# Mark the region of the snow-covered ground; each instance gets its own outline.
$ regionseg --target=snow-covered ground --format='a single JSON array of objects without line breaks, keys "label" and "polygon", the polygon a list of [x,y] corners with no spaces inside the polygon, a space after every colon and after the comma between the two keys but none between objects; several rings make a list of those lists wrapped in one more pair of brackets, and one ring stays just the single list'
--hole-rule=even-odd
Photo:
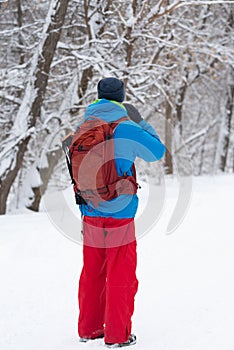
[{"label": "snow-covered ground", "polygon": [[[171,210],[176,200],[175,180],[167,180],[167,202],[161,217],[154,229],[138,241],[138,267],[139,291],[137,295],[133,320],[133,330],[138,338],[138,343],[132,348],[138,350],[233,350],[234,344],[233,325],[234,321],[234,175],[194,178],[194,184],[192,200],[184,221],[172,235],[165,234]],[[77,293],[78,279],[82,264],[82,247],[66,238],[53,226],[46,213],[33,214],[29,211],[0,217],[0,350],[94,350],[104,348],[103,341],[98,340],[85,344],[79,344],[76,329],[78,312],[77,303]]]}]

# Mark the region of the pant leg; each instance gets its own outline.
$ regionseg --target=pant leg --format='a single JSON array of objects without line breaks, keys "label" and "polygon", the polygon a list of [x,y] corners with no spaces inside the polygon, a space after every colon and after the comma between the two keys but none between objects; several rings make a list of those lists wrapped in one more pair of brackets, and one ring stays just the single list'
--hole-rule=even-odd
[{"label": "pant leg", "polygon": [[107,232],[107,246],[112,246],[112,244],[108,244],[108,238],[113,242],[111,235],[118,235],[119,241],[125,243],[126,241],[125,237],[131,237],[130,243],[108,248],[106,248],[107,279],[106,286],[106,301],[105,324],[105,341],[109,343],[119,343],[127,341],[131,333],[131,320],[134,310],[134,300],[138,287],[138,282],[136,276],[137,255],[136,252],[136,240],[132,239],[135,234],[134,222],[133,219],[113,219],[106,221],[105,228]]},{"label": "pant leg", "polygon": [[[83,249],[83,268],[80,276],[78,297],[79,303],[79,309],[78,332],[80,337],[94,338],[104,333],[106,293],[106,253],[104,248],[100,248],[94,247],[84,244]],[[90,237],[97,235],[103,235],[103,230],[100,226],[101,222],[98,222],[99,226],[97,230],[95,230],[95,219],[85,217],[84,220],[83,234],[84,232],[84,241],[86,235]],[[93,225],[89,225],[90,221]]]}]

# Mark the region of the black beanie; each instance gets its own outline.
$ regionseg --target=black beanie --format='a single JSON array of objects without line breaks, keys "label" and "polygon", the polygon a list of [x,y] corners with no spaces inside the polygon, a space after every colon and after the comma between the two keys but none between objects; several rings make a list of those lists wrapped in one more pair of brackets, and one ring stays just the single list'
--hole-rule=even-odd
[{"label": "black beanie", "polygon": [[110,77],[103,79],[99,81],[97,89],[98,91],[98,97],[99,99],[104,98],[109,100],[113,100],[118,102],[122,102],[124,101],[125,93],[124,85],[123,81],[116,78]]}]

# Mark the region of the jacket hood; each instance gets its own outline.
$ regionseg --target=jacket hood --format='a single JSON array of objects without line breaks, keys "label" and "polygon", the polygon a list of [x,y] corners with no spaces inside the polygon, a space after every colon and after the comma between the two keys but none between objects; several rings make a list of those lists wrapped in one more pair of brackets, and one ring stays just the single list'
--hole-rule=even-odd
[{"label": "jacket hood", "polygon": [[84,116],[84,120],[87,120],[89,117],[94,116],[99,118],[107,122],[113,122],[125,116],[127,116],[127,112],[124,106],[117,102],[104,99],[100,99],[95,101],[86,108],[86,111]]}]

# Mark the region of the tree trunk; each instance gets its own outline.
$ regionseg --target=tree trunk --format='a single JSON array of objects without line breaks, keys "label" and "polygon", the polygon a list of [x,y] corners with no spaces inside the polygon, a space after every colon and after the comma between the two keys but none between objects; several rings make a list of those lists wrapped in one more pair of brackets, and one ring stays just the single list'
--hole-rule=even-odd
[{"label": "tree trunk", "polygon": [[7,177],[4,180],[2,176],[0,179],[0,215],[5,214],[6,212],[7,204],[7,200],[10,190],[11,186],[13,183],[17,174],[16,173],[16,169],[19,170],[21,166],[22,162],[22,156],[25,152],[27,148],[28,141],[29,141],[27,137],[26,139],[22,141],[19,145],[19,151],[17,152],[16,159],[12,159],[12,163],[13,162],[15,161],[14,168],[10,171],[8,167]]},{"label": "tree trunk", "polygon": [[[33,56],[29,75],[29,79],[26,88],[24,97],[8,139],[5,143],[6,147],[0,154],[1,163],[2,162],[10,157],[11,161],[7,163],[7,165],[3,171],[1,169],[0,192],[0,214],[4,214],[6,211],[6,204],[10,189],[15,179],[22,164],[33,130],[32,128],[36,125],[37,118],[40,118],[42,104],[47,85],[51,65],[55,52],[58,40],[59,40],[66,13],[69,0],[52,0],[43,30],[41,42],[39,44],[38,49]],[[12,141],[12,136],[14,136],[14,140]]]},{"label": "tree trunk", "polygon": [[[225,110],[225,117],[224,115],[225,120],[224,123],[225,131],[222,145],[222,149],[220,161],[220,167],[221,171],[225,172],[225,170],[227,163],[228,154],[230,142],[231,130],[231,126],[233,113],[234,93],[234,88],[233,79],[232,82],[228,85],[227,98]],[[234,76],[233,71],[232,72],[231,76]]]},{"label": "tree trunk", "polygon": [[[57,164],[63,155],[61,148],[56,151],[48,152],[47,156],[48,164],[48,168],[44,169],[38,169],[41,177],[42,182],[42,186],[35,188],[31,188],[34,194],[34,198],[32,204],[28,208],[34,211],[39,211],[40,204],[42,196],[46,192],[50,179]],[[82,76],[79,84],[78,82],[77,95],[79,100],[78,104],[70,108],[70,114],[76,114],[79,110],[79,106],[82,105],[85,96],[87,92],[89,87],[89,83],[93,77],[94,73],[94,68],[92,64],[82,72]],[[89,22],[89,17],[88,15],[90,3],[85,0],[84,5],[85,18],[87,35],[89,40],[93,39],[92,38]],[[100,24],[101,23],[99,30],[95,34],[97,39],[101,36],[105,29],[106,23],[106,17],[108,14],[103,15],[101,12]],[[105,8],[105,13],[107,13],[111,4],[111,1],[108,1]],[[65,99],[68,100],[67,97],[70,93],[70,88],[69,86],[64,95]],[[88,45],[91,47],[93,45],[92,42]],[[70,85],[73,86],[73,81]],[[59,111],[58,114],[59,116],[61,111]],[[67,130],[68,132],[72,130]]]},{"label": "tree trunk", "polygon": [[[23,14],[21,0],[17,0],[17,23],[19,28],[21,29],[23,25]],[[24,53],[22,48],[24,44],[22,36],[22,33],[20,29],[18,37],[19,49],[20,61],[20,65],[24,64],[25,60],[25,58]]]},{"label": "tree trunk", "polygon": [[46,155],[48,163],[48,167],[46,168],[38,169],[39,171],[42,182],[42,186],[32,188],[34,194],[34,198],[33,201],[29,207],[28,205],[28,209],[38,212],[39,210],[41,199],[45,192],[47,188],[52,174],[54,170],[54,169],[58,163],[58,160],[61,159],[63,153],[61,148],[59,148],[59,149],[51,151]]},{"label": "tree trunk", "polygon": [[86,93],[88,89],[88,85],[93,76],[93,66],[90,66],[84,70],[82,74],[82,76],[78,89],[78,96],[81,101],[82,99]]},{"label": "tree trunk", "polygon": [[[187,88],[187,83],[184,82],[180,87],[178,90],[176,98],[176,122],[178,126],[179,131],[179,135],[182,136],[183,131],[182,116],[182,111],[185,97]],[[186,80],[187,78],[189,76],[186,76]]]},{"label": "tree trunk", "polygon": [[165,130],[165,143],[166,147],[165,160],[165,170],[166,174],[173,174],[173,170],[172,151],[172,108],[169,102],[167,100],[166,102],[166,111]]}]

